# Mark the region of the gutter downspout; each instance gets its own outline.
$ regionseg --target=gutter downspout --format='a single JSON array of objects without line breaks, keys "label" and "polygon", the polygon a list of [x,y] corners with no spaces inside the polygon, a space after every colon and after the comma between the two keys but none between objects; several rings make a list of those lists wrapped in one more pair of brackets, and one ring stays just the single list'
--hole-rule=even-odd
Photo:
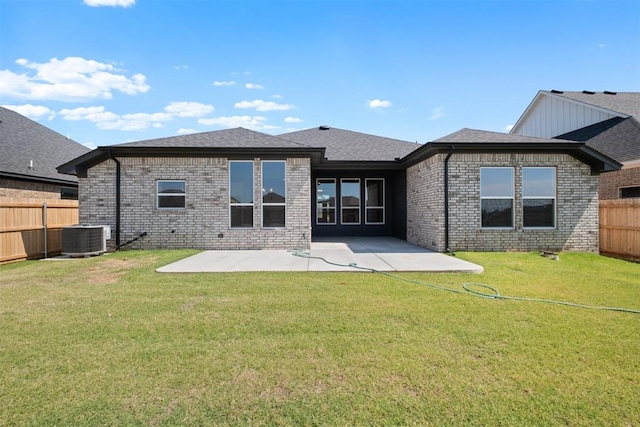
[{"label": "gutter downspout", "polygon": [[449,161],[454,151],[455,146],[451,144],[449,152],[446,157],[444,161],[444,206],[445,224],[445,253],[451,253],[449,242]]},{"label": "gutter downspout", "polygon": [[115,231],[116,247],[120,247],[121,209],[121,164],[119,160],[113,155],[111,150],[109,150],[108,153],[110,157],[116,164],[116,218]]}]

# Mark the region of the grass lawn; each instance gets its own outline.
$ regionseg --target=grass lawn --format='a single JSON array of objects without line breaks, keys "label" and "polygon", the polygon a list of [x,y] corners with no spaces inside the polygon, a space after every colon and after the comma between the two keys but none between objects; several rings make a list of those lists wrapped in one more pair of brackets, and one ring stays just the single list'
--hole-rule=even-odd
[{"label": "grass lawn", "polygon": [[[32,261],[0,266],[0,425],[571,425],[640,425],[640,314],[581,309],[533,302],[493,300],[440,291],[373,273],[248,273],[175,275],[155,273],[155,268],[196,252],[192,251],[129,251],[96,258],[61,262]],[[640,309],[640,265],[594,255],[563,253],[557,262],[532,254],[504,253],[461,253],[457,256],[486,267],[482,275],[402,273],[402,277],[460,289],[463,282],[483,282],[508,295],[565,300],[585,304]]]}]

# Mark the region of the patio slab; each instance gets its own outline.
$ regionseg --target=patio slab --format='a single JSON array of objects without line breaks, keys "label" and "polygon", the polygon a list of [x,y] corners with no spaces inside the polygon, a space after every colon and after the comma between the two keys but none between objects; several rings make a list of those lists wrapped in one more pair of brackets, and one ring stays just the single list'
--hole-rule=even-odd
[{"label": "patio slab", "polygon": [[281,250],[208,250],[157,269],[160,273],[230,272],[281,271],[350,271],[359,272],[373,270],[391,272],[395,271],[420,272],[459,272],[482,273],[483,267],[457,258],[425,249],[402,240],[388,237],[347,237],[343,238],[314,238],[310,251],[300,252]]}]

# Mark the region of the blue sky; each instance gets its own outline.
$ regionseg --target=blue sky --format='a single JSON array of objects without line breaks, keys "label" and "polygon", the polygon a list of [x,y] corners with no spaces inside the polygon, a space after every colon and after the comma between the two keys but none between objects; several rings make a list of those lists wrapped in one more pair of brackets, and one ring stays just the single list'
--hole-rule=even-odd
[{"label": "blue sky", "polygon": [[540,89],[640,91],[640,0],[582,0],[352,1],[80,0],[0,0],[0,103],[90,147],[239,126],[274,134],[324,125],[412,141],[427,142],[466,127],[503,132],[514,123]]}]

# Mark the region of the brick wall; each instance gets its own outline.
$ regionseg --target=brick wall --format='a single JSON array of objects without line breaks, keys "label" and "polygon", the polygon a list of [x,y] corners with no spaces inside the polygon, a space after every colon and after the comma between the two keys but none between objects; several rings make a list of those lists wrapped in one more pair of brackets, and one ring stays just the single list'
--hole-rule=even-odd
[{"label": "brick wall", "polygon": [[55,199],[56,200],[60,200],[60,191],[61,185],[55,184],[0,178],[0,197],[17,198]]},{"label": "brick wall", "polygon": [[600,175],[599,179],[600,189],[600,199],[603,200],[619,199],[619,191],[620,187],[640,186],[640,167],[633,167],[635,168],[622,169],[618,171],[607,172]]},{"label": "brick wall", "polygon": [[443,165],[444,155],[436,155],[409,168],[406,173],[407,187],[407,241],[423,247],[439,251],[444,251],[444,199],[443,195],[444,181]]},{"label": "brick wall", "polygon": [[[261,229],[261,159],[254,158],[254,229],[230,229],[229,224],[229,163],[227,158],[121,158],[121,244],[146,231],[147,236],[131,244],[130,248],[264,249],[309,249],[311,235],[310,208],[311,204],[310,163],[308,158],[286,158],[286,227],[277,229]],[[115,161],[109,160],[89,169],[87,178],[81,178],[79,195],[80,213],[80,222],[84,224],[109,224],[114,232],[110,245],[115,245]],[[161,180],[186,180],[186,209],[156,209],[156,181]]]},{"label": "brick wall", "polygon": [[[559,154],[503,154],[453,154],[449,164],[450,249],[456,251],[512,251],[551,250],[598,251],[598,177],[590,175],[590,168],[569,155]],[[443,181],[444,155],[438,155],[412,167],[407,171],[408,203],[408,240],[413,243],[440,251],[444,250],[444,202],[437,200],[444,198]],[[557,209],[556,228],[552,230],[522,229],[522,168],[529,166],[556,166],[557,191],[556,196]],[[515,177],[515,228],[507,230],[481,229],[480,192],[480,167],[507,166],[514,167]]]}]

